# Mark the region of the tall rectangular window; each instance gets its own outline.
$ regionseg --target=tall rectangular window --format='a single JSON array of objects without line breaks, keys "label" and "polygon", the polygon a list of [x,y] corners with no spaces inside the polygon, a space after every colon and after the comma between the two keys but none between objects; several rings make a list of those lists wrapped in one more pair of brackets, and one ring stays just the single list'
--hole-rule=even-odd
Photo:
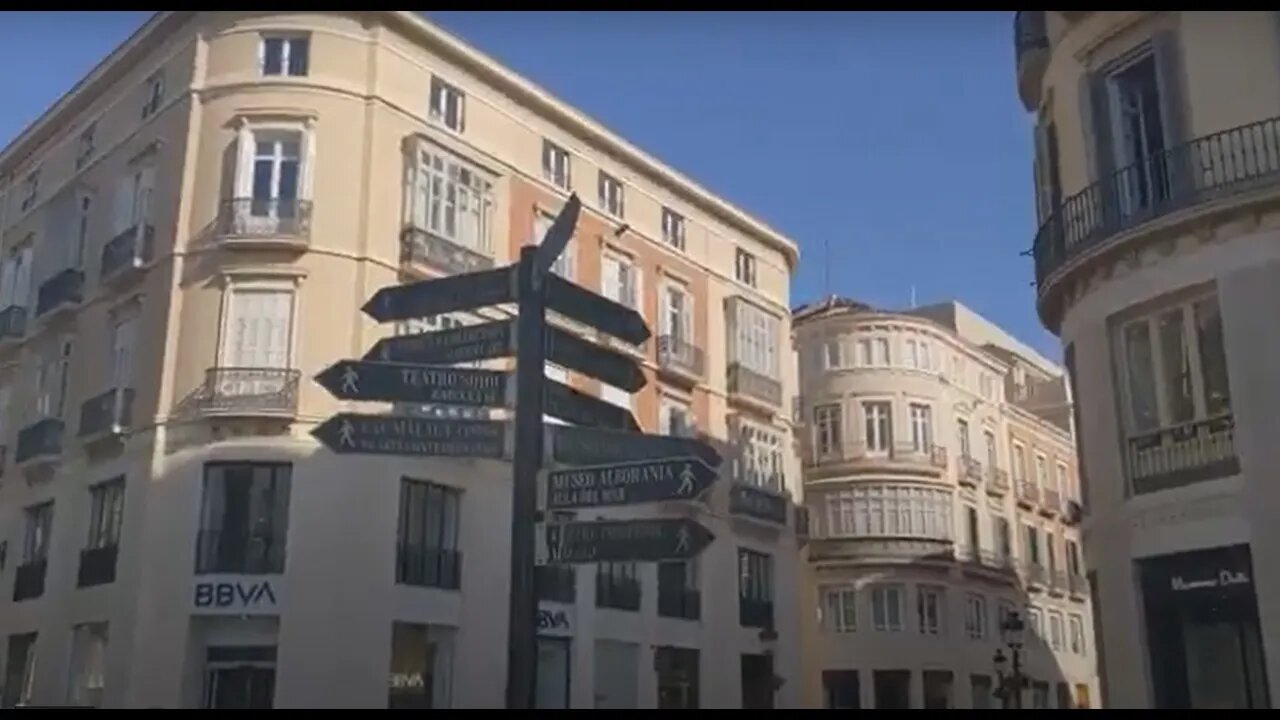
[{"label": "tall rectangular window", "polygon": [[[156,168],[149,164],[130,168],[128,172],[116,178],[112,201],[112,237],[149,221],[152,198],[154,192]],[[138,237],[136,242],[142,243],[143,238]],[[290,170],[286,169],[282,171],[286,176]]]},{"label": "tall rectangular window", "polygon": [[1022,445],[1015,443],[1012,446],[1012,473],[1014,482],[1019,483],[1027,480],[1027,469],[1025,451]]},{"label": "tall rectangular window", "polygon": [[1040,542],[1040,532],[1038,528],[1028,524],[1023,524],[1024,532],[1026,561],[1034,565],[1041,565]]},{"label": "tall rectangular window", "polygon": [[685,354],[691,353],[693,346],[693,334],[692,330],[693,318],[691,297],[684,286],[671,282],[664,282],[662,289],[661,315],[659,320],[661,335],[668,338],[668,353]]},{"label": "tall rectangular window", "polygon": [[86,251],[88,247],[90,231],[92,227],[92,216],[94,201],[93,195],[86,193],[80,193],[75,197],[76,207],[75,226],[72,236],[67,239],[67,268],[84,269]]},{"label": "tall rectangular window", "polygon": [[30,241],[19,246],[11,248],[3,264],[0,276],[0,311],[14,306],[26,308],[30,303],[31,287],[31,273],[33,245]]},{"label": "tall rectangular window", "polygon": [[119,542],[123,517],[125,478],[121,477],[90,487],[90,502],[89,534],[86,549],[94,549],[117,546]]},{"label": "tall rectangular window", "polygon": [[756,259],[754,255],[740,248],[735,250],[735,279],[751,287],[756,287],[757,275]]},{"label": "tall rectangular window", "polygon": [[738,552],[739,566],[739,611],[740,625],[744,627],[773,628],[774,579],[773,558],[769,555],[740,547]]},{"label": "tall rectangular window", "polygon": [[544,179],[560,189],[567,190],[571,188],[571,156],[567,150],[544,138],[542,150],[542,171]]},{"label": "tall rectangular window", "polygon": [[841,407],[838,403],[814,407],[814,419],[816,448],[820,456],[829,456],[839,454],[842,448],[842,436]]},{"label": "tall rectangular window", "polygon": [[150,118],[158,111],[164,99],[165,93],[165,87],[164,76],[162,72],[157,72],[148,78],[145,84],[144,98],[141,116],[143,120]]},{"label": "tall rectangular window", "polygon": [[37,394],[35,406],[36,419],[51,418],[62,418],[64,413],[66,397],[70,380],[70,365],[73,352],[73,344],[71,338],[54,337],[47,340],[39,350],[36,359],[35,376],[34,381]]},{"label": "tall rectangular window", "polygon": [[95,120],[90,123],[81,133],[78,139],[75,166],[76,170],[79,170],[86,166],[93,157],[96,150],[96,139],[97,121]]},{"label": "tall rectangular window", "polygon": [[731,362],[736,362],[752,372],[770,378],[779,378],[779,347],[782,327],[779,317],[754,304],[735,298],[730,307],[733,345],[731,355]]},{"label": "tall rectangular window", "polygon": [[437,77],[432,77],[430,84],[429,118],[458,133],[464,132],[465,120],[465,94],[458,88]]},{"label": "tall rectangular window", "polygon": [[455,629],[447,626],[398,622],[393,624],[388,692],[388,709],[425,709],[448,708],[452,705],[450,696]]},{"label": "tall rectangular window", "polygon": [[664,395],[660,398],[659,411],[659,433],[679,437],[692,437],[696,428],[690,408],[687,404],[668,396]]},{"label": "tall rectangular window", "polygon": [[735,479],[740,482],[781,493],[785,486],[784,463],[785,436],[776,429],[738,420],[731,426],[736,454],[734,461]]},{"label": "tall rectangular window", "polygon": [[598,203],[607,213],[617,218],[623,218],[625,214],[624,186],[618,179],[600,170],[598,176]]},{"label": "tall rectangular window", "polygon": [[309,34],[289,34],[287,35],[263,35],[259,49],[261,74],[265,76],[307,76],[309,66]]},{"label": "tall rectangular window", "polygon": [[865,434],[864,439],[868,451],[877,452],[887,452],[892,446],[892,428],[891,406],[890,402],[867,402],[863,404]]},{"label": "tall rectangular window", "polygon": [[133,368],[134,362],[137,314],[133,310],[121,310],[111,314],[111,325],[110,349],[111,365],[111,387],[120,389],[133,387]]},{"label": "tall rectangular window", "polygon": [[37,169],[30,172],[24,181],[22,189],[22,197],[20,208],[21,212],[26,212],[33,208],[39,195],[40,169]]},{"label": "tall rectangular window", "polygon": [[433,237],[482,255],[491,255],[493,246],[494,183],[492,178],[461,158],[437,145],[425,142],[418,146],[411,171],[413,176],[410,185],[411,211],[408,223]]},{"label": "tall rectangular window", "polygon": [[699,705],[699,650],[695,649],[665,646],[655,648],[654,661],[657,677],[657,709],[697,709]]},{"label": "tall rectangular window", "polygon": [[932,635],[945,635],[945,620],[946,610],[945,589],[938,586],[918,585],[917,590],[918,629],[921,634]]},{"label": "tall rectangular window", "polygon": [[932,447],[932,416],[931,407],[927,405],[912,403],[909,407],[913,449],[919,452],[928,452]]},{"label": "tall rectangular window", "polygon": [[430,482],[403,478],[401,482],[400,504],[397,535],[397,583],[410,585],[454,589],[460,588],[461,560],[458,544],[461,492],[454,488]]},{"label": "tall rectangular window", "polygon": [[963,458],[969,458],[973,455],[970,445],[970,433],[968,421],[962,418],[957,418],[957,437],[960,453]]},{"label": "tall rectangular window", "polygon": [[284,463],[219,462],[205,464],[203,495],[196,567],[196,573],[278,574],[284,572],[292,465]]},{"label": "tall rectangular window", "polygon": [[641,605],[641,587],[637,572],[637,564],[633,562],[612,562],[597,564],[595,596],[596,607],[638,612]]},{"label": "tall rectangular window", "polygon": [[53,500],[29,507],[24,510],[25,520],[25,533],[22,557],[22,565],[29,565],[45,561],[48,556],[54,511],[54,505]]},{"label": "tall rectangular window", "polygon": [[686,222],[684,217],[670,208],[663,207],[661,219],[663,240],[665,244],[680,250],[685,250],[685,230]]},{"label": "tall rectangular window", "polygon": [[635,308],[639,306],[639,270],[631,259],[620,255],[608,253],[601,258],[602,292],[604,296],[628,307]]},{"label": "tall rectangular window", "polygon": [[971,592],[966,598],[965,631],[968,638],[980,640],[986,638],[987,616],[987,608],[985,596]]},{"label": "tall rectangular window", "polygon": [[701,614],[698,568],[696,560],[658,562],[658,616],[681,618],[695,620],[699,619]]},{"label": "tall rectangular window", "polygon": [[871,588],[871,601],[873,626],[876,631],[899,632],[903,630],[904,601],[905,591],[903,585],[876,585]]},{"label": "tall rectangular window", "polygon": [[1063,618],[1061,613],[1056,611],[1050,611],[1048,615],[1049,619],[1049,624],[1050,646],[1055,651],[1060,651],[1063,647]]},{"label": "tall rectangular window", "polygon": [[1083,621],[1081,616],[1072,614],[1069,618],[1070,638],[1070,651],[1074,654],[1085,655],[1085,639]]},{"label": "tall rectangular window", "polygon": [[77,624],[72,631],[72,644],[69,697],[70,704],[81,707],[100,707],[105,684],[106,656],[108,641],[108,624],[104,622]]},{"label": "tall rectangular window", "polygon": [[36,652],[37,632],[8,635],[8,641],[3,692],[3,707],[10,708],[20,705],[29,705],[32,700],[36,662]]},{"label": "tall rectangular window", "polygon": [[840,587],[823,589],[823,610],[824,626],[828,632],[843,633],[855,632],[857,623],[856,594],[853,587]]}]

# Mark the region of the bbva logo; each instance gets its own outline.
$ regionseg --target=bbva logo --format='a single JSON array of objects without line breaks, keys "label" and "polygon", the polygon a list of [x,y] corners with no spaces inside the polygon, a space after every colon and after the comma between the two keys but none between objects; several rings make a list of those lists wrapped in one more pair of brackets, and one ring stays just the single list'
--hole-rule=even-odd
[{"label": "bbva logo", "polygon": [[220,608],[237,607],[276,606],[277,600],[269,581],[253,582],[205,582],[196,584],[194,601],[197,608]]}]

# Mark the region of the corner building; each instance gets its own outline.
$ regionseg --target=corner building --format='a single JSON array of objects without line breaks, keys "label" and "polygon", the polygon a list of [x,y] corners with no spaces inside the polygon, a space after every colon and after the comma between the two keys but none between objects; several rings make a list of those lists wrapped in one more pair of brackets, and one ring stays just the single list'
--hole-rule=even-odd
[{"label": "corner building", "polygon": [[[414,14],[382,11],[357,13],[158,13],[0,154],[0,450],[0,621],[4,703],[120,707],[494,707],[502,704],[506,660],[510,466],[497,461],[333,455],[312,440],[309,430],[338,410],[391,411],[387,405],[338,403],[310,378],[339,358],[359,358],[381,337],[511,317],[508,306],[378,326],[359,309],[382,286],[505,264],[542,233],[572,189],[585,203],[577,233],[555,271],[642,312],[655,335],[642,347],[621,346],[560,318],[554,322],[637,355],[650,382],[635,396],[549,365],[546,373],[633,411],[647,432],[707,435],[726,455],[722,475],[705,504],[670,503],[614,513],[692,513],[717,536],[695,563],[605,565],[540,571],[539,705],[547,707],[792,707],[800,703],[795,485],[799,479],[789,420],[795,385],[787,304],[795,245]],[[397,407],[398,412],[453,417],[475,414],[446,407]]]},{"label": "corner building", "polygon": [[1280,497],[1269,475],[1280,459],[1275,433],[1280,405],[1280,354],[1274,318],[1280,295],[1280,17],[1274,12],[1110,12],[1041,11],[1018,13],[1015,23],[1018,92],[1035,119],[1037,229],[1033,242],[1038,313],[1045,326],[1061,338],[1075,390],[1086,535],[1085,549],[1102,643],[1100,656],[1107,706],[1121,708],[1270,708],[1280,688],[1280,530],[1274,520]]},{"label": "corner building", "polygon": [[999,708],[1002,704],[995,654],[1011,655],[1000,628],[1015,611],[1026,624],[1019,655],[1025,680],[1022,708],[1097,708],[1097,679],[1090,604],[1080,550],[1079,499],[1066,384],[1062,370],[959,303],[952,302],[900,312],[878,310],[845,298],[834,297],[797,309],[793,315],[799,359],[803,479],[813,532],[807,549],[808,577],[819,620],[807,633],[806,656],[820,674],[825,708]]}]

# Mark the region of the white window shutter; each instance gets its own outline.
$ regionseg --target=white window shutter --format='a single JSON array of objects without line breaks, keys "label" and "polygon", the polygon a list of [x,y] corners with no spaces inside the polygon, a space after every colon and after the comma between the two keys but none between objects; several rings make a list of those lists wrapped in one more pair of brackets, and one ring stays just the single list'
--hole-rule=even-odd
[{"label": "white window shutter", "polygon": [[247,124],[242,124],[237,133],[237,160],[235,176],[235,198],[245,199],[252,197],[253,175],[253,163],[255,150],[253,134]]}]

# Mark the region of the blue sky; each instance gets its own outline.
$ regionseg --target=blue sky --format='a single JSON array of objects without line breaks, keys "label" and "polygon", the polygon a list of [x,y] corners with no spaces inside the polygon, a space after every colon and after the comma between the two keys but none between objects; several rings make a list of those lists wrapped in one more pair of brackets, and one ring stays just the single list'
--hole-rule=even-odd
[{"label": "blue sky", "polygon": [[[919,304],[956,297],[1053,358],[1060,358],[1057,341],[1041,329],[1034,313],[1031,260],[1022,256],[1034,232],[1029,121],[1015,95],[1011,13],[899,13],[430,12],[432,19],[664,161],[798,241],[803,258],[792,288],[793,305],[834,291],[885,307],[907,307],[913,286]],[[144,12],[6,12],[0,29],[0,144],[12,138],[147,17]],[[42,51],[56,42],[58,53]]]}]

